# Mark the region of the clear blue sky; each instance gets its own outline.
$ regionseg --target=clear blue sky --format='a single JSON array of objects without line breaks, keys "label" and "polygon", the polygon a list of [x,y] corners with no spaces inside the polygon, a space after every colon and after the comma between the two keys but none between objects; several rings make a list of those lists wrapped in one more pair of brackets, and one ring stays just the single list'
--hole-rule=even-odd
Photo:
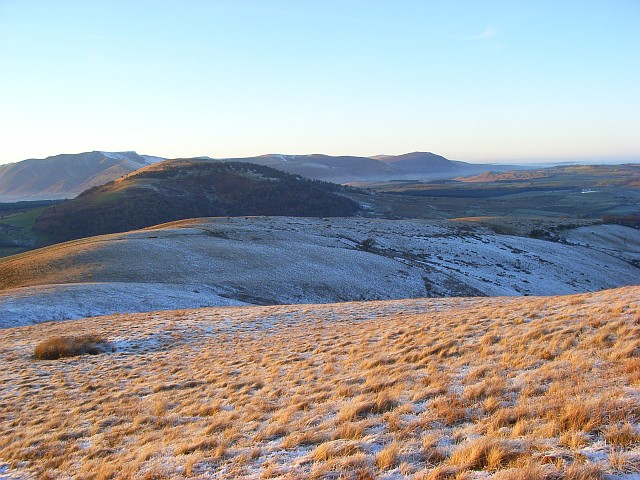
[{"label": "clear blue sky", "polygon": [[94,150],[129,151],[170,157],[206,155],[215,157],[244,156],[268,153],[316,153],[366,155],[429,151],[462,161],[487,161],[640,158],[640,0],[427,1],[393,0],[0,0],[0,163],[50,155]]}]

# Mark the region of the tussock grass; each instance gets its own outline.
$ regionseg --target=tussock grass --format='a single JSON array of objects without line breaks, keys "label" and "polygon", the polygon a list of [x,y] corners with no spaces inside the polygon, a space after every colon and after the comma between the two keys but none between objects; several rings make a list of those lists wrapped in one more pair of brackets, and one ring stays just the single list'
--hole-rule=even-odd
[{"label": "tussock grass", "polygon": [[375,462],[380,470],[387,470],[397,465],[398,461],[399,447],[397,443],[392,443],[384,448],[375,455]]},{"label": "tussock grass", "polygon": [[463,445],[453,452],[448,462],[455,466],[461,467],[466,470],[485,470],[494,471],[505,467],[521,454],[521,447],[510,441],[487,437],[482,437]]},{"label": "tussock grass", "polygon": [[340,458],[350,456],[362,452],[362,450],[357,443],[341,440],[336,440],[323,443],[314,450],[311,457],[316,461],[325,461],[336,458]]},{"label": "tussock grass", "polygon": [[629,421],[623,424],[609,425],[604,429],[604,438],[607,442],[607,443],[616,447],[623,447],[632,446],[640,443],[640,425],[635,425]]},{"label": "tussock grass", "polygon": [[[0,337],[0,353],[4,363],[0,375],[0,458],[38,478],[306,478],[561,479],[603,478],[607,473],[628,473],[640,470],[640,358],[634,353],[640,322],[639,287],[569,297],[521,298],[430,299],[321,305],[226,308],[113,316],[3,330]],[[79,337],[93,335],[95,342],[108,338],[115,349],[110,355],[86,356],[83,361],[33,362],[33,347],[39,339]]]},{"label": "tussock grass", "polygon": [[105,352],[108,344],[105,338],[97,335],[87,334],[88,335],[70,336],[57,336],[51,337],[37,344],[35,348],[34,357],[39,360],[53,360],[61,358],[77,356],[85,354],[89,354],[93,355]]}]

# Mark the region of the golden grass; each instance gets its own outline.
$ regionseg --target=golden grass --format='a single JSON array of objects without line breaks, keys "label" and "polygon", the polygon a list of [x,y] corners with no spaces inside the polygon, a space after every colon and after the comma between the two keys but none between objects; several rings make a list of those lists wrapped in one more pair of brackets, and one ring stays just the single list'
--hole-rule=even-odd
[{"label": "golden grass", "polygon": [[387,470],[397,465],[398,459],[399,447],[397,443],[392,443],[384,448],[375,455],[375,463],[381,471]]},{"label": "golden grass", "polygon": [[[39,478],[377,478],[383,476],[434,479],[585,479],[640,470],[640,359],[635,340],[640,337],[640,287],[570,297],[473,299],[430,299],[321,305],[226,308],[111,316],[70,322],[45,324],[0,331],[0,384],[0,459]],[[40,339],[87,335],[108,338],[115,351],[103,355],[63,358],[55,362],[35,361],[32,352]]]},{"label": "golden grass", "polygon": [[454,451],[450,458],[448,463],[462,468],[466,470],[485,470],[494,471],[505,467],[512,461],[521,455],[522,448],[510,441],[487,437],[482,437],[462,445],[461,447]]},{"label": "golden grass", "polygon": [[106,352],[107,342],[104,337],[88,334],[77,336],[55,336],[42,341],[35,346],[34,357],[39,360],[53,360],[66,357],[70,357],[87,354],[93,355]]}]

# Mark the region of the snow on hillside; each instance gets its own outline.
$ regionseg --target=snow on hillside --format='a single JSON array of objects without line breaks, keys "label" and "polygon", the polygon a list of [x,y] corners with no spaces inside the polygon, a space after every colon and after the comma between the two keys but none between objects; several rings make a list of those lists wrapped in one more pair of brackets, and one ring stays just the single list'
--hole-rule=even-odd
[{"label": "snow on hillside", "polygon": [[[96,237],[39,250],[3,262],[21,272],[23,289],[5,290],[0,296],[0,325],[9,326],[90,315],[205,306],[229,305],[233,301],[251,304],[329,303],[342,301],[476,295],[496,296],[569,294],[639,284],[639,269],[625,260],[636,253],[618,243],[614,252],[604,250],[601,243],[574,245],[513,236],[499,235],[476,225],[456,222],[370,220],[366,219],[317,219],[274,217],[191,219],[141,231]],[[627,245],[640,243],[640,230],[625,229]],[[618,227],[603,226],[601,232],[618,232]]]},{"label": "snow on hillside", "polygon": [[106,157],[119,160],[128,160],[133,156],[137,156],[137,153],[133,151],[117,152],[112,152],[100,151],[97,153],[100,153]]},{"label": "snow on hillside", "polygon": [[146,165],[150,165],[167,159],[148,155],[140,155],[133,151],[117,152],[111,152],[99,151],[99,153],[108,158],[122,161],[123,166],[124,165],[132,171],[134,171]]},{"label": "snow on hillside", "polygon": [[166,158],[148,155],[139,155],[142,157],[149,163],[147,164],[157,163],[166,160]]}]

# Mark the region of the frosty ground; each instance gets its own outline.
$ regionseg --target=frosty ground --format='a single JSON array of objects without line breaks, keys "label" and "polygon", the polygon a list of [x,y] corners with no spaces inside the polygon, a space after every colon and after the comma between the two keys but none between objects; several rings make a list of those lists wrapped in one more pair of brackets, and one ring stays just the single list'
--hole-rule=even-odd
[{"label": "frosty ground", "polygon": [[[49,478],[401,478],[516,479],[637,478],[640,465],[640,290],[638,286],[589,294],[555,297],[454,298],[341,303],[330,305],[246,306],[118,315],[5,329],[1,331],[0,462],[9,462],[13,476]],[[89,334],[105,337],[111,345],[104,354],[46,361],[33,360],[34,345],[51,336]]]},{"label": "frosty ground", "polygon": [[9,327],[45,321],[77,318],[115,313],[240,304],[292,304],[404,298],[479,295],[560,295],[638,284],[640,270],[634,264],[640,261],[640,231],[616,225],[600,225],[564,231],[562,243],[519,236],[501,235],[476,223],[440,220],[317,219],[276,217],[242,217],[187,220],[138,231],[90,238],[62,244],[0,260],[0,326]]}]

